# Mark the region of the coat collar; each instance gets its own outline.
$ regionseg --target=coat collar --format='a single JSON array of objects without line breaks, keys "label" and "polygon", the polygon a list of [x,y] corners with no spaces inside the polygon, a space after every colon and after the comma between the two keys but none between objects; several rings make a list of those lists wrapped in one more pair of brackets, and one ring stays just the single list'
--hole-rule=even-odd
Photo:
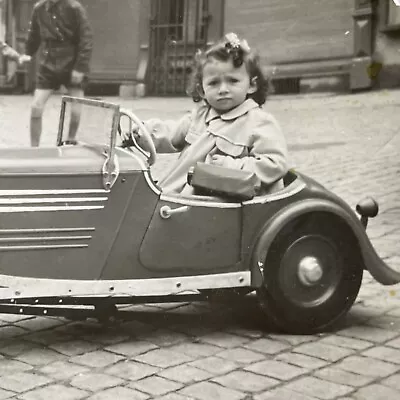
[{"label": "coat collar", "polygon": [[260,107],[253,99],[246,99],[244,102],[233,109],[223,114],[218,114],[214,109],[210,108],[208,113],[206,117],[206,121],[207,125],[211,120],[218,118],[222,118],[220,119],[226,121],[233,120],[247,113],[252,109]]},{"label": "coat collar", "polygon": [[58,4],[62,2],[62,0],[46,0],[46,10],[48,11],[52,8]]}]

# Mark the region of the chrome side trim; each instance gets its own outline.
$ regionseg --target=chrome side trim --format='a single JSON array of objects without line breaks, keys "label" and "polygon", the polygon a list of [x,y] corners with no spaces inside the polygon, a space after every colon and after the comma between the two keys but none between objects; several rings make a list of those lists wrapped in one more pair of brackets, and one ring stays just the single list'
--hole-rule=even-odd
[{"label": "chrome side trim", "polygon": [[8,287],[4,289],[0,289],[0,298],[6,298],[46,296],[90,296],[94,295],[115,296],[167,295],[174,294],[179,294],[183,292],[202,289],[215,289],[227,287],[242,287],[251,286],[251,275],[250,271],[243,271],[230,273],[164,278],[120,280],[92,280],[88,281],[72,280],[60,280],[28,278],[22,278],[4,275],[0,275],[0,285]]},{"label": "chrome side trim", "polygon": [[27,233],[25,234],[40,233],[63,233],[74,232],[91,231],[95,231],[95,227],[79,227],[77,228],[44,228],[34,229],[36,228],[31,229],[27,228],[17,229],[0,229],[0,235],[3,234],[18,234],[18,233],[22,234]]},{"label": "chrome side trim", "polygon": [[69,203],[69,202],[73,203],[82,202],[82,203],[89,202],[103,202],[108,200],[108,197],[98,197],[76,198],[68,198],[64,197],[60,198],[41,198],[0,198],[0,205],[17,204],[23,204],[46,203]]},{"label": "chrome side trim", "polygon": [[298,193],[303,190],[306,186],[306,184],[305,183],[301,183],[294,188],[290,191],[282,193],[276,192],[278,193],[269,194],[262,196],[246,201],[243,202],[243,205],[261,204],[265,204],[271,202],[281,200],[292,196]]},{"label": "chrome side trim", "polygon": [[21,190],[0,190],[0,196],[14,196],[37,195],[52,195],[81,194],[107,194],[111,192],[109,190],[99,189],[39,189],[41,190],[33,189],[25,189]]},{"label": "chrome side trim", "polygon": [[43,236],[40,236],[36,237],[0,237],[0,243],[9,242],[25,242],[46,241],[59,241],[84,240],[88,240],[92,239],[92,236],[47,236],[49,237]]},{"label": "chrome side trim", "polygon": [[216,202],[197,200],[182,197],[182,198],[171,196],[166,195],[168,194],[161,194],[160,200],[167,201],[172,203],[185,205],[192,206],[199,206],[213,208],[227,208],[231,209],[236,208],[241,208],[241,203],[232,203]]},{"label": "chrome side trim", "polygon": [[0,207],[0,213],[9,213],[32,212],[45,212],[66,211],[79,211],[94,210],[103,209],[105,206],[47,206],[27,207],[21,206],[19,207]]},{"label": "chrome side trim", "polygon": [[59,245],[34,245],[28,246],[30,245],[22,246],[0,246],[0,252],[9,251],[16,251],[37,250],[58,249],[64,249],[69,248],[67,249],[80,248],[86,248],[90,246],[87,244],[67,244],[63,245],[61,244]]}]

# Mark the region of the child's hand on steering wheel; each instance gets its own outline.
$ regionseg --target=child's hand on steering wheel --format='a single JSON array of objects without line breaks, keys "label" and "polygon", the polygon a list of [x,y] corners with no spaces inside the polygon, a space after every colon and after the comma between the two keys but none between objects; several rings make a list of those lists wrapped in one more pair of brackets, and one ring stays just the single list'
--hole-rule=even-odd
[{"label": "child's hand on steering wheel", "polygon": [[139,127],[137,124],[133,123],[132,122],[131,130],[129,131],[121,131],[121,138],[123,142],[130,142],[132,139],[132,137],[137,141],[139,137]]},{"label": "child's hand on steering wheel", "polygon": [[140,147],[140,138],[139,129],[140,129],[138,125],[133,123],[131,126],[131,130],[125,131],[119,128],[119,131],[123,147],[131,147],[138,144],[139,144]]}]

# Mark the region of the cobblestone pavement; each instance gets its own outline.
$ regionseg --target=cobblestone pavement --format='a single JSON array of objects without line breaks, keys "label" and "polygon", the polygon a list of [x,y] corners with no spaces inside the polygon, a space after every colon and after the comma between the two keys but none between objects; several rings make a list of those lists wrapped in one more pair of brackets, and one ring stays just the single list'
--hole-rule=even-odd
[{"label": "cobblestone pavement", "polygon": [[[400,287],[383,287],[372,280],[366,273],[360,294],[344,323],[334,332],[310,336],[296,336],[277,334],[262,327],[262,317],[254,304],[244,312],[241,308],[196,303],[151,305],[130,308],[129,317],[116,325],[102,326],[95,321],[75,322],[54,318],[0,315],[0,399],[44,400],[48,399],[69,400],[81,399],[102,400],[110,399],[207,400],[222,399],[273,400],[394,400],[400,398]],[[294,166],[324,183],[354,206],[361,197],[372,194],[380,201],[381,213],[370,223],[369,234],[379,254],[393,267],[400,269],[399,245],[400,241],[400,91],[384,91],[340,96],[319,95],[272,97],[267,106],[281,123],[291,148]],[[5,147],[28,142],[29,96],[0,96],[0,141]],[[149,116],[176,117],[192,107],[188,99],[146,99],[123,100],[109,98],[135,110],[143,120]],[[57,127],[59,96],[54,96],[46,110],[43,144],[54,144]],[[155,176],[168,160],[162,157],[155,168]]]}]

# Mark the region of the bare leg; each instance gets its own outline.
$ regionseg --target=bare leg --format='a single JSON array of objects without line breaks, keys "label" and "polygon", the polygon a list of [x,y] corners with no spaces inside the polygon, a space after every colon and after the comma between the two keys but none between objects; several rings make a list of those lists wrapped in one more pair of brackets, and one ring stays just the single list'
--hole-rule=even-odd
[{"label": "bare leg", "polygon": [[[71,111],[71,115],[69,129],[69,133],[68,140],[75,140],[80,121],[81,111],[81,104],[73,103],[72,102]],[[75,97],[84,97],[84,92],[82,89],[78,88],[69,88],[69,95]]]},{"label": "bare leg", "polygon": [[45,105],[47,102],[52,92],[52,89],[36,89],[34,93],[34,97],[31,109],[30,133],[31,139],[31,147],[38,147],[40,143],[40,139],[42,131],[42,117]]}]

